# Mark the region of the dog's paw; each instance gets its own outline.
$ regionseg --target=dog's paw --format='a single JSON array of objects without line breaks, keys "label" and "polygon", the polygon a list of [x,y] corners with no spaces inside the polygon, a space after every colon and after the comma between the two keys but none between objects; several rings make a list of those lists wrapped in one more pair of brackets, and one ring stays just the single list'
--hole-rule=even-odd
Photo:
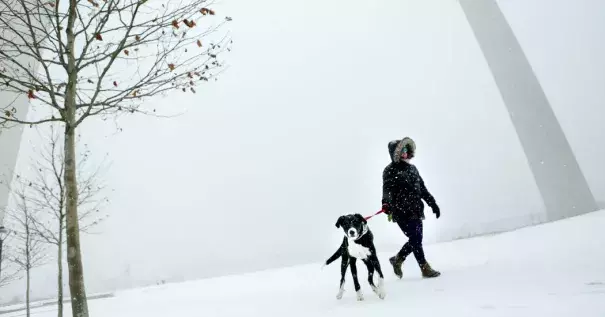
[{"label": "dog's paw", "polygon": [[340,289],[336,296],[337,300],[341,300],[343,296],[345,290],[344,289]]},{"label": "dog's paw", "polygon": [[374,293],[378,295],[380,293],[379,288],[375,286],[371,286],[371,290],[372,289]]},{"label": "dog's paw", "polygon": [[382,288],[384,285],[384,279],[380,277],[375,275],[374,281],[375,279],[375,284],[376,284],[378,288]]},{"label": "dog's paw", "polygon": [[360,290],[356,292],[357,294],[357,300],[359,301],[363,301],[364,299],[364,298],[363,294],[361,290]]},{"label": "dog's paw", "polygon": [[377,296],[381,299],[384,299],[386,295],[384,289],[377,287],[372,287],[372,289]]},{"label": "dog's paw", "polygon": [[386,293],[384,289],[384,285],[383,280],[382,278],[378,278],[376,282],[377,285],[376,286],[372,286],[372,289],[375,293],[380,299],[384,299],[386,297]]},{"label": "dog's paw", "polygon": [[386,293],[383,287],[378,287],[376,293],[381,300],[384,300],[386,296]]}]

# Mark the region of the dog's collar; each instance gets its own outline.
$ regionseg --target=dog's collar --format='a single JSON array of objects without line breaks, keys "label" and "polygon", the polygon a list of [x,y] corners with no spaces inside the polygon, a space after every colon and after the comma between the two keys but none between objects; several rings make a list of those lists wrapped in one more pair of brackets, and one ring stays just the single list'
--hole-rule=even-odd
[{"label": "dog's collar", "polygon": [[364,224],[363,226],[362,233],[355,239],[352,241],[356,241],[360,239],[366,234],[368,233],[369,229],[367,225],[368,224]]},{"label": "dog's collar", "polygon": [[368,224],[364,224],[363,226],[363,230],[361,235],[358,238],[358,239],[364,236],[369,230],[368,226],[366,225]]}]

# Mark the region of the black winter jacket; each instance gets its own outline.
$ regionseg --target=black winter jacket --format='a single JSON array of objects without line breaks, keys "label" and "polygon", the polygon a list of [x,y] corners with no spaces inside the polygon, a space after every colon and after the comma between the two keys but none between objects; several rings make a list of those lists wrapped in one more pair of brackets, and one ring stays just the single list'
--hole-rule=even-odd
[{"label": "black winter jacket", "polygon": [[[425,185],[423,180],[415,166],[404,161],[392,162],[384,169],[383,176],[383,192],[382,203],[387,205],[385,213],[392,214],[394,222],[421,219],[425,219],[423,199],[433,210],[437,205],[435,199],[428,190]],[[389,143],[389,151],[392,157],[394,148]]]}]

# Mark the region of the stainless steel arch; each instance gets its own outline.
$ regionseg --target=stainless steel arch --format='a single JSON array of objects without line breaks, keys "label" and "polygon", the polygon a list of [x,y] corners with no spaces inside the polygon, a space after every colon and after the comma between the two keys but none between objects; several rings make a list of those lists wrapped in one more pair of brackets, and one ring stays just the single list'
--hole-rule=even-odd
[{"label": "stainless steel arch", "polygon": [[459,0],[460,4],[474,33],[507,108],[546,208],[548,222],[598,210],[596,202],[565,135],[537,78],[516,37],[501,10],[496,0]]},{"label": "stainless steel arch", "polygon": [[[8,181],[12,180],[13,174],[17,161],[21,144],[24,126],[20,125],[9,129],[0,129],[0,178],[4,181]],[[15,99],[15,95],[11,93],[0,91],[0,102],[2,103],[14,100],[16,101],[10,105],[17,109],[17,113],[27,115],[29,108],[29,103],[28,99],[24,97]],[[4,218],[4,210],[8,204],[9,196],[9,191],[8,187],[0,184],[0,225],[2,225]],[[7,106],[3,104],[0,104],[0,109],[1,109]]]}]

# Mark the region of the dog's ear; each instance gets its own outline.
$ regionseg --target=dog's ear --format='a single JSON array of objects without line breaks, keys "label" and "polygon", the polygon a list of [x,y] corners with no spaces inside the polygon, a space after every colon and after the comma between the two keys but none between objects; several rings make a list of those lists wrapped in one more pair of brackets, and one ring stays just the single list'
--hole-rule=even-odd
[{"label": "dog's ear", "polygon": [[344,216],[340,216],[337,221],[335,225],[337,228],[341,228],[339,227],[342,225],[344,218]]},{"label": "dog's ear", "polygon": [[361,222],[362,220],[362,223],[367,223],[366,219],[360,214],[356,214],[355,216],[360,219]]}]

